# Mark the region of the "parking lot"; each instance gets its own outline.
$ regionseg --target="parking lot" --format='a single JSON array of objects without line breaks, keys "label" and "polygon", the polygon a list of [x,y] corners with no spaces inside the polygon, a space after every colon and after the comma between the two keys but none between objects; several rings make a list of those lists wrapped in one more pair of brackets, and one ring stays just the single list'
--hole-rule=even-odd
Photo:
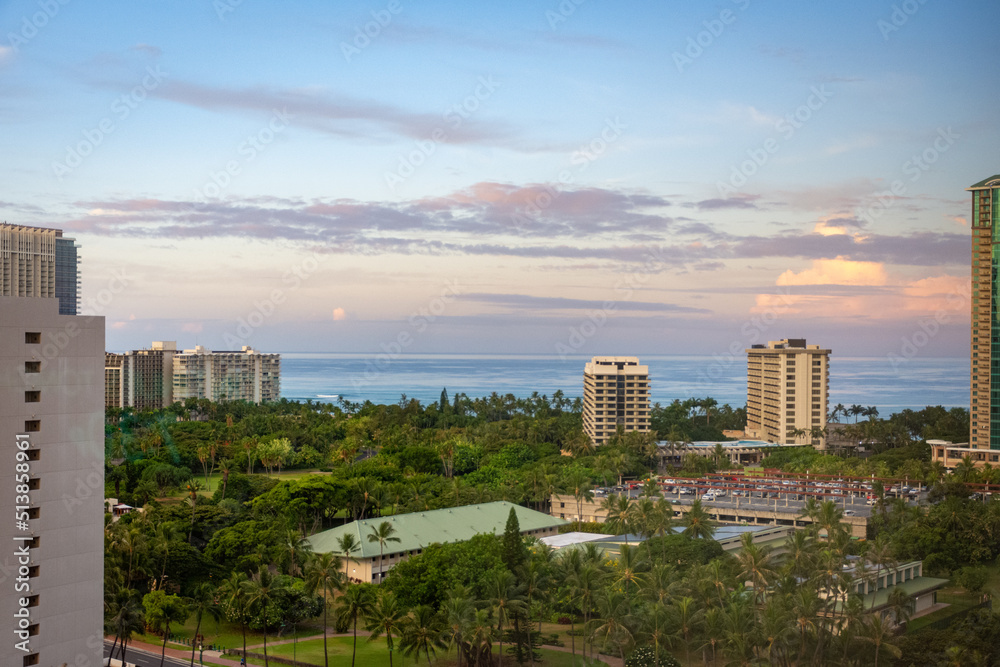
[{"label": "parking lot", "polygon": [[[665,498],[676,504],[689,505],[699,498],[705,507],[756,510],[768,510],[785,513],[799,513],[811,497],[817,502],[832,501],[842,508],[846,516],[869,517],[875,509],[874,485],[877,480],[883,482],[886,499],[901,497],[910,505],[916,505],[926,501],[927,490],[916,483],[910,485],[906,480],[840,477],[809,475],[791,475],[782,473],[751,475],[719,473],[698,478],[681,478],[661,477],[656,481]],[[611,494],[623,494],[633,498],[642,496],[643,486],[642,482],[633,482],[625,485],[597,490],[596,501]]]}]

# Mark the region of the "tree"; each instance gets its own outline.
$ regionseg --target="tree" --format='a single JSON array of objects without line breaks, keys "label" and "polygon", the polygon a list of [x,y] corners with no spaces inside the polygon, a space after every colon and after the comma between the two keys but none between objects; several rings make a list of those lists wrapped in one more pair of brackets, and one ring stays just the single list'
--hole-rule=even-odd
[{"label": "tree", "polygon": [[442,636],[447,638],[447,644],[455,647],[458,658],[458,667],[462,665],[462,657],[472,623],[475,617],[475,607],[467,589],[462,586],[457,586],[451,593],[445,601],[443,608],[445,619],[445,626],[442,632]]},{"label": "tree", "polygon": [[374,594],[371,583],[349,585],[337,602],[337,607],[340,615],[351,623],[353,631],[352,667],[355,666],[357,638],[357,627],[359,620],[367,619],[374,606]]},{"label": "tree", "polygon": [[175,623],[183,623],[189,616],[189,608],[179,596],[166,594],[162,589],[146,594],[143,598],[143,606],[146,612],[146,623],[155,630],[163,633],[163,640],[160,667],[164,665],[166,645],[170,634],[170,626]]},{"label": "tree", "polygon": [[266,566],[261,566],[251,579],[244,583],[247,609],[259,614],[262,619],[263,637],[263,644],[265,667],[268,665],[267,644],[268,607],[278,588],[275,579]]},{"label": "tree", "polygon": [[501,543],[501,557],[508,570],[516,573],[524,563],[526,558],[526,553],[517,515],[515,508],[512,506],[509,513]]},{"label": "tree", "polygon": [[503,656],[503,631],[504,625],[513,615],[524,611],[524,602],[520,598],[520,591],[513,574],[507,570],[497,570],[490,573],[486,581],[490,604],[496,617],[500,642],[499,653]]},{"label": "tree", "polygon": [[433,609],[426,605],[418,605],[403,622],[401,648],[404,655],[419,658],[422,651],[431,666],[431,656],[435,654],[437,649],[443,648],[447,645],[442,636],[444,629],[439,617]]},{"label": "tree", "polygon": [[894,658],[900,657],[901,653],[900,649],[891,643],[894,632],[893,622],[880,614],[870,614],[861,627],[860,639],[871,644],[874,648],[874,656],[873,667],[878,667],[880,652],[883,648]]},{"label": "tree", "polygon": [[367,537],[369,543],[378,543],[380,548],[380,557],[379,561],[380,565],[379,579],[380,583],[385,577],[384,554],[384,546],[391,542],[400,543],[401,539],[395,536],[396,530],[390,521],[383,521],[377,526],[372,526],[371,531]]},{"label": "tree", "polygon": [[681,523],[684,527],[683,534],[691,538],[711,538],[715,531],[714,524],[711,520],[707,511],[702,507],[701,500],[699,499],[693,502],[689,511],[682,516]]},{"label": "tree", "polygon": [[246,624],[248,612],[247,605],[247,584],[248,578],[245,573],[238,571],[232,571],[229,577],[220,585],[219,590],[225,605],[228,609],[230,620],[238,620],[240,623],[243,642],[243,655],[246,656]]},{"label": "tree", "polygon": [[392,658],[394,646],[393,639],[393,633],[400,634],[405,613],[394,594],[386,589],[381,589],[366,618],[366,628],[370,633],[369,642],[377,639],[385,633],[389,657],[389,663],[392,667]]},{"label": "tree", "polygon": [[320,591],[324,598],[323,610],[324,646],[324,666],[329,667],[327,642],[328,626],[328,611],[331,600],[336,593],[343,590],[344,582],[344,574],[341,569],[342,561],[340,557],[332,553],[318,553],[311,556],[306,565],[305,574],[306,589],[311,594]]},{"label": "tree", "polygon": [[593,501],[594,497],[592,489],[592,485],[589,476],[582,470],[578,469],[574,469],[567,478],[566,482],[577,503],[577,519],[583,521],[582,506],[585,501]]},{"label": "tree", "polygon": [[217,622],[221,619],[222,613],[215,601],[216,590],[210,583],[201,583],[195,587],[189,599],[189,607],[195,618],[196,624],[192,649],[190,665],[194,667],[195,651],[195,643],[200,634],[200,628],[203,618],[206,614]]}]

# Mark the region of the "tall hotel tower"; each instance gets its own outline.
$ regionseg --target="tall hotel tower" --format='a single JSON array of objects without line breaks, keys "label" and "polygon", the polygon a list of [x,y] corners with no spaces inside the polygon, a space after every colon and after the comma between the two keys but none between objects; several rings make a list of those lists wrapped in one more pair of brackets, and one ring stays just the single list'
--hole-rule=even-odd
[{"label": "tall hotel tower", "polygon": [[830,349],[822,349],[817,345],[807,346],[805,339],[783,339],[747,349],[748,364],[747,383],[747,436],[781,444],[808,444],[825,447],[825,439],[819,432],[827,426],[827,416]]},{"label": "tall hotel tower", "polygon": [[650,431],[650,403],[648,366],[640,365],[637,357],[595,357],[585,366],[584,381],[583,414],[584,431],[596,446],[605,444],[616,432],[619,426],[624,432],[635,431],[644,433]]},{"label": "tall hotel tower", "polygon": [[972,253],[971,374],[970,447],[976,449],[1000,449],[1000,324],[998,318],[998,297],[997,272],[1000,248],[1000,175],[995,175],[968,188],[972,195]]},{"label": "tall hotel tower", "polygon": [[76,316],[78,276],[75,245],[57,230],[0,224],[0,490],[0,516],[5,517],[0,554],[0,617],[8,629],[0,655],[0,665],[7,667],[101,664],[103,607],[104,383],[104,318]]}]

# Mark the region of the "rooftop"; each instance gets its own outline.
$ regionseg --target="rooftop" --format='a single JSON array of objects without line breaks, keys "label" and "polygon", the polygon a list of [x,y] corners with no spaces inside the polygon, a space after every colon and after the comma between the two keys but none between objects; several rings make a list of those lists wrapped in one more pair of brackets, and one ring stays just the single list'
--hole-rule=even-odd
[{"label": "rooftop", "polygon": [[968,188],[969,190],[974,189],[980,189],[990,187],[1000,187],[1000,175],[994,175],[979,182],[974,184]]},{"label": "rooftop", "polygon": [[314,551],[320,553],[331,552],[340,554],[338,540],[346,534],[353,534],[360,548],[354,555],[358,558],[369,558],[380,554],[379,542],[369,542],[368,537],[382,522],[389,522],[395,529],[394,537],[399,538],[399,542],[386,543],[383,554],[388,554],[418,550],[434,543],[451,543],[469,540],[476,535],[486,533],[503,534],[511,507],[516,511],[521,533],[567,524],[566,520],[555,517],[504,501],[495,502],[381,517],[352,522],[311,536],[308,541]]}]

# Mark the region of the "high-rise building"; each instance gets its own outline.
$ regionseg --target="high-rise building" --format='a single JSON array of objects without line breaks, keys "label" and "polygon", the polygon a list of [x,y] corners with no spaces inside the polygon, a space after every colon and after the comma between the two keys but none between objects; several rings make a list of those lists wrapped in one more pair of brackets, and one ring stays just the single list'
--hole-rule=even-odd
[{"label": "high-rise building", "polygon": [[75,284],[76,263],[70,262],[60,269],[56,258],[58,231],[2,224],[0,228],[0,444],[0,483],[7,492],[0,496],[0,513],[10,518],[5,539],[9,546],[0,557],[0,614],[13,630],[0,654],[0,665],[21,667],[26,665],[101,664],[103,627],[104,419],[103,392],[104,318],[63,314],[56,286],[64,270]]},{"label": "high-rise building", "polygon": [[971,344],[970,447],[977,449],[1000,449],[1000,326],[998,318],[998,292],[997,269],[1000,264],[1000,175],[996,175],[977,183],[967,189],[972,193],[972,265]]},{"label": "high-rise building", "polygon": [[149,349],[135,350],[120,354],[106,353],[105,361],[106,407],[131,407],[140,410],[159,409],[173,404],[173,358],[176,353],[176,341],[154,341]]},{"label": "high-rise building", "polygon": [[784,339],[777,341],[771,341],[766,345],[754,345],[746,351],[748,357],[747,378],[747,436],[775,443],[788,444],[809,444],[825,447],[825,438],[818,431],[826,428],[829,381],[829,349],[820,349],[818,345],[807,346],[805,339]]},{"label": "high-rise building", "polygon": [[635,431],[646,433],[650,430],[650,384],[648,366],[640,365],[637,357],[595,357],[585,366],[584,379],[583,416],[584,431],[596,446],[603,445],[614,435],[620,426],[624,432]]},{"label": "high-rise building", "polygon": [[0,296],[51,298],[58,298],[60,315],[77,315],[79,306],[79,271],[77,249],[74,239],[64,237],[61,230],[4,224],[0,225]]},{"label": "high-rise building", "polygon": [[275,401],[280,398],[280,354],[262,354],[245,345],[240,351],[212,351],[200,346],[173,355],[173,401],[183,401],[189,398],[207,398],[213,401],[228,400],[241,400],[256,403]]}]

